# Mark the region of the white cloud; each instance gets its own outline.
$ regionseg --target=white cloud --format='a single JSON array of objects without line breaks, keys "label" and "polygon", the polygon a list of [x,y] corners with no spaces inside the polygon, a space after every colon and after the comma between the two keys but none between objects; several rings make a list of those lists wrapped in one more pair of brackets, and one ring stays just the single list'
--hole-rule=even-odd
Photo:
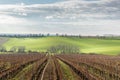
[{"label": "white cloud", "polygon": [[18,15],[23,16],[27,16],[27,13],[18,13]]},{"label": "white cloud", "polygon": [[47,16],[44,18],[49,19],[53,19],[53,16]]},{"label": "white cloud", "polygon": [[[85,33],[85,32],[89,34],[93,32],[94,33],[103,33],[104,30],[105,34],[107,32],[110,33],[108,32],[114,33],[115,31],[115,29],[117,33],[120,29],[119,27],[120,23],[120,9],[119,0],[78,0],[65,0],[61,2],[52,3],[48,4],[32,4],[28,5],[23,3],[17,4],[8,4],[0,5],[0,28],[2,28],[6,26],[6,28],[10,27],[10,26],[14,28],[13,31],[11,28],[11,32],[17,30],[21,29],[19,30],[26,32],[37,32],[41,31],[48,32],[58,32],[62,33],[67,32],[69,33],[73,31],[73,33]],[[2,30],[6,31],[5,28]],[[1,33],[1,29],[0,31]],[[8,29],[7,31],[9,31]],[[106,29],[106,32],[105,31]]]},{"label": "white cloud", "polygon": [[[22,14],[24,13],[26,17],[27,15],[25,14],[35,14],[33,15],[38,14],[45,17],[49,15],[53,16],[57,16],[61,18],[66,17],[64,18],[68,17],[68,19],[71,15],[71,17],[75,17],[80,19],[82,17],[89,18],[91,18],[86,15],[90,14],[88,15],[94,14],[96,18],[97,17],[101,17],[103,18],[108,17],[114,15],[114,16],[118,16],[120,14],[119,10],[120,12],[120,7],[117,3],[115,6],[110,6],[109,3],[110,5],[113,1],[116,2],[113,0],[95,0],[91,1],[83,0],[65,0],[67,1],[53,3],[51,4],[35,4],[27,5],[23,3],[14,5],[0,5],[0,12],[8,14],[13,14],[18,13],[18,16],[20,12]],[[110,16],[105,16],[105,15],[109,15]],[[118,0],[115,1],[118,2]],[[81,15],[84,14],[83,16]],[[80,15],[82,16],[79,16]],[[97,15],[99,16],[96,16]],[[94,16],[93,17],[94,19]]]},{"label": "white cloud", "polygon": [[26,22],[27,22],[26,19],[22,18],[19,18],[7,15],[0,15],[0,24],[9,24],[7,25],[12,24],[18,25]]}]

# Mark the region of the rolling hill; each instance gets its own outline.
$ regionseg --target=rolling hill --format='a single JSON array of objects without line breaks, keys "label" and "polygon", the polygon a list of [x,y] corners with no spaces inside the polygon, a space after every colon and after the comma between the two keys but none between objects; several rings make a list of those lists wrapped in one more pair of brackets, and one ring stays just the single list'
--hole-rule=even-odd
[{"label": "rolling hill", "polygon": [[7,49],[8,51],[11,47],[18,46],[25,46],[27,51],[30,50],[35,51],[44,52],[49,48],[52,46],[61,45],[59,44],[64,44],[68,45],[70,44],[74,45],[79,46],[80,50],[80,52],[85,53],[95,53],[106,54],[115,55],[120,53],[120,40],[110,39],[102,39],[90,38],[86,38],[70,37],[44,37],[40,38],[9,38],[9,40],[5,43],[2,45],[5,46]]}]

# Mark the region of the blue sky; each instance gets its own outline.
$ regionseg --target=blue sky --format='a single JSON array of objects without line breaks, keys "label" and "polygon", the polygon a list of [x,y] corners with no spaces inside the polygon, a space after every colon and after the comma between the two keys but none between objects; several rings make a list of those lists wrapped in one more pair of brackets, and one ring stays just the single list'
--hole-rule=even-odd
[{"label": "blue sky", "polygon": [[49,33],[53,34],[57,33],[62,34],[73,34],[92,35],[98,35],[111,34],[115,34],[120,35],[120,1],[118,0],[0,0],[0,33],[45,33],[45,34]]},{"label": "blue sky", "polygon": [[53,3],[62,1],[64,0],[1,0],[0,3],[1,4],[15,4],[19,3],[32,4],[40,4]]}]

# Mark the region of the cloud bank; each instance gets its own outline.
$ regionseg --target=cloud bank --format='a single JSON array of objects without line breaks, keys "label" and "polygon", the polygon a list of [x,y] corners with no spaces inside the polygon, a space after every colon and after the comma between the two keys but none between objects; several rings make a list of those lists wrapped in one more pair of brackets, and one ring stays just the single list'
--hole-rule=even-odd
[{"label": "cloud bank", "polygon": [[25,33],[23,32],[30,33],[56,33],[79,34],[83,34],[87,35],[89,34],[94,35],[101,34],[99,35],[106,34],[120,34],[119,32],[120,30],[120,6],[120,1],[118,0],[64,0],[60,2],[59,2],[44,4],[38,4],[40,3],[33,4],[29,4],[29,5],[24,3],[14,4],[1,4],[0,7],[0,32],[3,33]]}]

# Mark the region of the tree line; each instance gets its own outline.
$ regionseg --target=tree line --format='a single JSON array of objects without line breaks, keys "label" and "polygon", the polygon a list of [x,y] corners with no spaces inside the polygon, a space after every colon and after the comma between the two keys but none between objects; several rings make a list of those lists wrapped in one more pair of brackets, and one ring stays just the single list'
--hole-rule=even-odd
[{"label": "tree line", "polygon": [[0,52],[15,52],[21,53],[25,52],[26,48],[23,46],[15,46],[9,49],[11,50],[8,51],[4,46],[0,46]]},{"label": "tree line", "polygon": [[100,36],[102,35],[89,36],[85,36],[78,34],[80,35],[75,35],[61,34],[57,34],[59,33],[53,34],[49,34],[51,33],[45,34],[40,33],[38,34],[0,34],[0,37],[12,37],[21,38],[34,37],[34,38],[39,37],[44,37],[53,36],[66,37],[72,37],[85,38],[91,38],[104,39],[110,39],[108,38],[112,39],[110,38],[120,39],[120,36],[118,35],[104,35]]}]

